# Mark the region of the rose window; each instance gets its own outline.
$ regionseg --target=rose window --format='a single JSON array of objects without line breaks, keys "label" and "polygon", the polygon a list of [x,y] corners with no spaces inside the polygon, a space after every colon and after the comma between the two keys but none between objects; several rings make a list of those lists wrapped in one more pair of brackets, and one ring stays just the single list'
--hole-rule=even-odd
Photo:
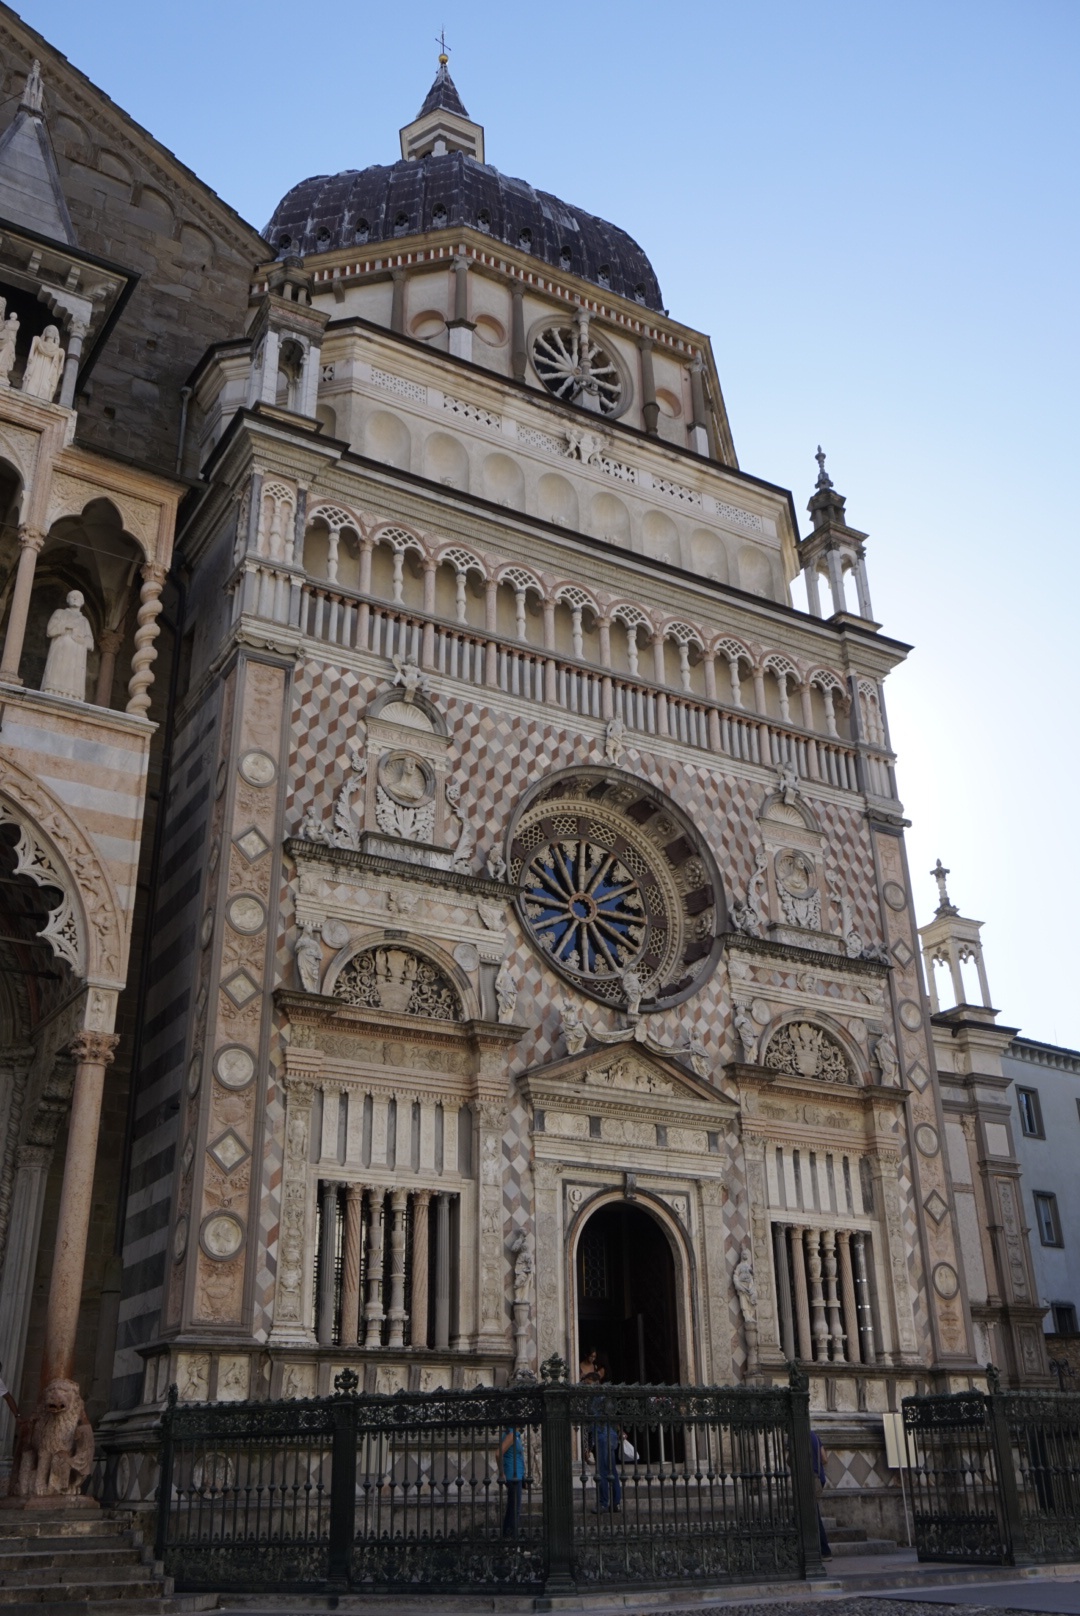
[{"label": "rose window", "polygon": [[532,857],[523,879],[525,909],[531,920],[533,935],[553,958],[569,968],[590,976],[607,975],[628,969],[640,955],[649,928],[642,889],[629,869],[610,849],[583,838],[563,841],[546,847]]},{"label": "rose window", "polygon": [[585,769],[546,782],[526,799],[511,828],[508,864],[510,878],[519,886],[518,911],[528,936],[547,964],[582,992],[616,1006],[627,1002],[622,976],[631,969],[641,985],[646,1010],[680,1002],[704,982],[717,958],[725,914],[719,881],[712,859],[693,826],[676,807],[646,785],[611,769]]},{"label": "rose window", "polygon": [[532,360],[534,369],[547,390],[561,400],[594,408],[602,415],[613,416],[618,412],[623,396],[623,383],[620,371],[613,358],[587,331],[583,333],[578,326],[544,328],[532,341]]}]

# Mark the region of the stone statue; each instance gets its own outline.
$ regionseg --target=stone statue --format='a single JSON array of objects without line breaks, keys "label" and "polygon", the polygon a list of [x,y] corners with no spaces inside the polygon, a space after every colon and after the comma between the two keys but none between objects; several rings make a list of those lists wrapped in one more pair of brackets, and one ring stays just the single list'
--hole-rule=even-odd
[{"label": "stone statue", "polygon": [[690,1040],[688,1047],[690,1063],[695,1075],[703,1079],[707,1077],[710,1065],[708,1052],[704,1044],[697,1038]]},{"label": "stone statue", "polygon": [[472,858],[476,842],[476,832],[463,815],[460,804],[460,782],[448,780],[445,786],[445,797],[460,825],[459,835],[451,856],[451,867],[458,872],[471,873]]},{"label": "stone statue", "polygon": [[296,833],[299,838],[311,842],[325,844],[328,840],[326,831],[322,821],[318,819],[313,810],[308,810],[303,817],[297,829]]},{"label": "stone statue", "polygon": [[614,717],[608,721],[605,729],[604,750],[606,761],[616,766],[621,762],[625,748],[626,725],[621,718]]},{"label": "stone statue", "polygon": [[734,1023],[741,1044],[743,1062],[752,1065],[756,1063],[760,1035],[747,1005],[736,1003],[734,1010]]},{"label": "stone statue", "polygon": [[733,905],[732,915],[737,931],[747,935],[762,936],[768,916],[767,859],[764,850],[759,848],[756,854],[754,871],[749,881],[745,903]]},{"label": "stone statue", "polygon": [[507,869],[506,862],[497,849],[492,849],[487,856],[486,865],[488,877],[495,881],[505,881]]},{"label": "stone statue", "polygon": [[498,1019],[500,1023],[511,1023],[515,1012],[517,999],[517,988],[515,984],[508,959],[504,959],[496,977],[495,988],[498,1010]]},{"label": "stone statue", "polygon": [[733,1273],[733,1282],[744,1321],[756,1324],[756,1315],[758,1299],[750,1253],[747,1248],[743,1248],[739,1261]]},{"label": "stone statue", "polygon": [[318,993],[320,984],[322,969],[322,952],[320,943],[309,926],[303,926],[294,947],[298,973],[303,989],[310,993]]},{"label": "stone statue", "polygon": [[29,1428],[19,1460],[17,1473],[13,1472],[10,1488],[11,1496],[24,1498],[75,1497],[81,1493],[83,1483],[92,1468],[94,1456],[94,1437],[77,1384],[69,1379],[54,1379],[44,1390]]},{"label": "stone statue", "polygon": [[403,688],[405,702],[410,705],[417,694],[425,694],[426,681],[420,668],[414,664],[405,660],[399,653],[395,653],[392,659],[395,670],[394,684]]},{"label": "stone statue", "polygon": [[24,394],[51,402],[59,382],[65,356],[64,350],[60,342],[58,327],[49,324],[42,334],[33,338],[22,382],[22,390]]},{"label": "stone statue", "polygon": [[513,1282],[515,1302],[528,1302],[530,1298],[531,1284],[534,1271],[534,1260],[524,1231],[516,1235],[511,1245],[511,1250],[514,1256],[514,1271]]},{"label": "stone statue", "polygon": [[41,113],[43,109],[43,82],[39,58],[34,58],[26,78],[20,102],[20,106],[33,113]]},{"label": "stone statue", "polygon": [[41,691],[86,701],[87,655],[94,645],[92,629],[82,611],[84,597],[79,590],[71,590],[66,597],[66,606],[53,611],[47,625],[47,634],[50,644],[41,687]]},{"label": "stone statue", "polygon": [[10,372],[15,362],[17,336],[20,322],[14,312],[4,317],[6,309],[6,299],[0,299],[0,387],[10,387]]},{"label": "stone statue", "polygon": [[896,1086],[899,1082],[900,1074],[895,1042],[890,1035],[884,1034],[878,1038],[875,1048],[875,1058],[880,1072],[882,1083],[887,1086]]},{"label": "stone statue", "polygon": [[641,1002],[644,989],[644,984],[638,971],[633,967],[629,967],[621,974],[621,983],[626,999],[626,1014],[628,1018],[635,1019],[641,1015]]},{"label": "stone statue", "polygon": [[588,1031],[578,1006],[569,999],[564,999],[561,1006],[562,1016],[562,1030],[568,1054],[574,1056],[581,1053],[587,1041]]},{"label": "stone statue", "polygon": [[789,805],[794,804],[798,796],[800,787],[798,770],[793,762],[781,762],[776,769],[780,793],[783,802]]}]

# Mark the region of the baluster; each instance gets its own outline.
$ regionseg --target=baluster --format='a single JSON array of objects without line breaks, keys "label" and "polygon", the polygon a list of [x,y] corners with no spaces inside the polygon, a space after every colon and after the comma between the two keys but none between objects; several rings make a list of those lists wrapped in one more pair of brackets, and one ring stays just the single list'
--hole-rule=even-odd
[{"label": "baluster", "polygon": [[368,1348],[381,1346],[384,1315],[382,1307],[384,1222],[384,1190],[372,1190],[369,1197],[370,1219],[367,1247],[367,1299],[365,1310],[366,1331],[364,1345]]},{"label": "baluster", "polygon": [[390,1305],[388,1313],[389,1327],[388,1344],[391,1348],[404,1346],[404,1331],[406,1316],[404,1301],[405,1270],[406,1217],[408,1193],[405,1189],[396,1188],[391,1192],[390,1275]]},{"label": "baluster", "polygon": [[827,1360],[829,1331],[826,1319],[822,1282],[822,1267],[820,1251],[820,1232],[815,1229],[806,1229],[805,1239],[810,1290],[811,1326],[814,1343],[814,1358],[818,1361]]},{"label": "baluster", "polygon": [[828,1323],[829,1342],[828,1348],[831,1361],[843,1361],[844,1353],[843,1329],[841,1324],[838,1288],[838,1270],[835,1231],[828,1227],[823,1233],[825,1295]]}]

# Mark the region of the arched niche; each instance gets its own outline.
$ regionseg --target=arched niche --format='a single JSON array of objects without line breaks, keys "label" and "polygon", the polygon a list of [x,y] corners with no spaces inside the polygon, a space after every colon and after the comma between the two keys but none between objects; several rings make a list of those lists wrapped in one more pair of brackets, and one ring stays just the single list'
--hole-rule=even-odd
[{"label": "arched niche", "polygon": [[543,519],[565,527],[577,528],[579,518],[577,494],[568,479],[556,473],[545,472],[539,477],[536,487],[536,512]]},{"label": "arched niche", "polygon": [[623,502],[610,493],[601,492],[594,495],[590,506],[589,527],[593,534],[607,542],[629,547],[631,535],[631,525],[629,512]]},{"label": "arched niche", "polygon": [[432,480],[465,492],[469,486],[469,462],[467,453],[461,443],[447,433],[435,432],[429,436],[424,446],[424,475]]},{"label": "arched niche", "polygon": [[[20,670],[25,687],[40,688],[49,649],[48,624],[54,611],[64,606],[68,592],[76,589],[84,596],[83,612],[91,626],[94,644],[87,658],[86,700],[95,705],[122,709],[126,704],[141,582],[142,546],[125,530],[122,517],[109,498],[92,499],[78,515],[65,515],[54,521],[38,556]],[[10,595],[4,602],[5,633]]]},{"label": "arched niche", "polygon": [[409,470],[411,459],[411,438],[408,428],[400,418],[387,411],[376,410],[366,418],[363,428],[363,453],[369,458],[402,470]]},{"label": "arched niche", "polygon": [[521,469],[511,457],[502,453],[497,452],[486,455],[481,469],[482,491],[485,497],[495,503],[509,508],[520,509],[524,508],[524,478]]}]

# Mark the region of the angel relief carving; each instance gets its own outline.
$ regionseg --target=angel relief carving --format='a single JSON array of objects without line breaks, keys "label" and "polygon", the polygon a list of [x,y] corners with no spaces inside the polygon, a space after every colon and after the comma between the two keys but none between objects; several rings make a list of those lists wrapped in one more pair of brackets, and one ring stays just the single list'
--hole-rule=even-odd
[{"label": "angel relief carving", "polygon": [[770,1040],[762,1063],[767,1067],[792,1076],[817,1079],[832,1083],[854,1084],[858,1080],[844,1051],[825,1029],[808,1022],[791,1022],[780,1028]]},{"label": "angel relief carving", "polygon": [[407,949],[379,947],[365,950],[351,958],[341,970],[333,987],[333,997],[356,1007],[451,1022],[464,1020],[460,998],[448,978],[429,961]]}]

